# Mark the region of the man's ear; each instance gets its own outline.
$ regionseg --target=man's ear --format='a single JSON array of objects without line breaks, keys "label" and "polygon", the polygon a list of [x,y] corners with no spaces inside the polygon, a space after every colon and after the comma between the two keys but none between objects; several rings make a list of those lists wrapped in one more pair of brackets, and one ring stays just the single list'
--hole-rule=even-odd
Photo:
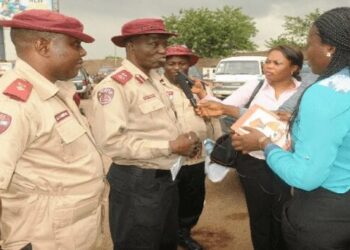
[{"label": "man's ear", "polygon": [[47,57],[49,56],[50,48],[51,41],[44,38],[39,38],[35,41],[34,46],[35,50],[42,56]]}]

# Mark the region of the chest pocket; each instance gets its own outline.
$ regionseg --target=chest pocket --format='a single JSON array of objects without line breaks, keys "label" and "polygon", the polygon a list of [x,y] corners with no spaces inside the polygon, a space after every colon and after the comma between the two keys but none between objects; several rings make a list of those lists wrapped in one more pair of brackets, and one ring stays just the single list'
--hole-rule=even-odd
[{"label": "chest pocket", "polygon": [[63,153],[63,159],[67,162],[73,162],[87,155],[89,151],[88,147],[90,143],[85,130],[77,121],[70,117],[60,122],[56,125],[56,129],[61,140],[61,145]]},{"label": "chest pocket", "polygon": [[140,104],[139,103],[139,107],[141,111],[143,114],[147,114],[157,110],[159,110],[165,107],[165,105],[158,99],[154,98],[154,99],[146,101]]}]

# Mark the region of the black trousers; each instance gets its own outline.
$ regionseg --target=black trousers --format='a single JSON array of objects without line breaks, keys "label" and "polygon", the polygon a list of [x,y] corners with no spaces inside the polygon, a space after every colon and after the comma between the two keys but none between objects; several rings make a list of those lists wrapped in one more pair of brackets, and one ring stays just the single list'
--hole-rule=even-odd
[{"label": "black trousers", "polygon": [[287,202],[283,211],[282,224],[283,232],[288,245],[288,249],[293,250],[350,250],[350,191],[344,194],[337,194],[322,188],[319,188],[313,191],[304,191],[295,189],[294,195],[291,201]]},{"label": "black trousers", "polygon": [[134,166],[117,165],[113,163],[111,166],[107,176],[110,185],[109,204],[109,220],[111,235],[115,250],[132,250],[136,249],[155,250],[176,250],[177,246],[178,214],[178,192],[176,182],[172,181],[170,171],[166,170],[158,170],[144,169]]},{"label": "black trousers", "polygon": [[197,224],[199,218],[202,212],[205,196],[205,181],[204,162],[193,165],[186,165],[182,166],[176,178],[178,183],[179,199],[179,209],[178,213],[179,217],[179,224],[180,228],[190,229]]},{"label": "black trousers", "polygon": [[236,166],[245,195],[250,221],[251,236],[253,244],[255,250],[283,250],[287,248],[282,234],[281,221],[282,209],[285,202],[291,198],[290,191],[290,187],[282,181],[279,177],[275,175],[267,165],[265,160],[261,160],[247,155],[239,154]]}]

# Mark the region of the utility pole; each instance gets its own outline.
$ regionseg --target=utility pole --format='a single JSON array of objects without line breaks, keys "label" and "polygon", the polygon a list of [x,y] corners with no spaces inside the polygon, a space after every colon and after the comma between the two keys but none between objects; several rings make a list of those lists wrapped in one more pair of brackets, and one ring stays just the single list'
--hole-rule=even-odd
[{"label": "utility pole", "polygon": [[4,29],[1,25],[0,30],[0,61],[6,61],[5,48],[5,44],[4,40],[5,42],[4,33]]}]

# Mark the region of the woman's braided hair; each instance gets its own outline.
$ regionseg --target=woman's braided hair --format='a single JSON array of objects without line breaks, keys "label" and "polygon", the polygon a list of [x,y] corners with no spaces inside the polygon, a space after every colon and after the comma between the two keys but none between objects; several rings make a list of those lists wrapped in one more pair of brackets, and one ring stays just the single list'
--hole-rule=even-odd
[{"label": "woman's braided hair", "polygon": [[[332,58],[326,70],[318,77],[317,81],[328,77],[336,73],[342,69],[346,67],[350,67],[350,7],[338,7],[330,10],[322,14],[314,23],[314,25],[317,29],[322,43],[331,45],[335,47],[335,52],[332,56]],[[290,130],[298,114],[301,100],[303,98],[303,94],[299,100],[297,106],[294,111],[289,124]],[[307,91],[305,89],[304,93]]]}]

